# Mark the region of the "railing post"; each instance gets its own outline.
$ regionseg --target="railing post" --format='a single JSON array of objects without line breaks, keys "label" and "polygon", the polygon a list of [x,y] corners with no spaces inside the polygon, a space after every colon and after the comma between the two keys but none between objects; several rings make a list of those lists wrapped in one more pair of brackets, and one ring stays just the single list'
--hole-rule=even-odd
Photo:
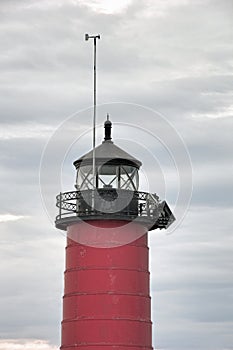
[{"label": "railing post", "polygon": [[150,215],[150,211],[149,202],[149,198],[147,197],[149,197],[147,193],[146,195],[146,211],[148,218]]},{"label": "railing post", "polygon": [[61,201],[62,197],[62,192],[60,192],[59,199],[59,217],[61,220],[61,214],[62,214],[61,210],[62,210],[61,206],[62,200]]}]

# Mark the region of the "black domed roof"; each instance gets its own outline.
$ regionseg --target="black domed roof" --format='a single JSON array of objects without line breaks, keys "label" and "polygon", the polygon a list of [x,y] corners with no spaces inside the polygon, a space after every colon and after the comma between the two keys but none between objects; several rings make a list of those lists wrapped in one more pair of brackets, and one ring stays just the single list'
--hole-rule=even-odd
[{"label": "black domed roof", "polygon": [[[130,165],[139,168],[142,164],[141,162],[119,147],[114,144],[111,140],[111,133],[109,137],[109,129],[107,131],[106,127],[111,128],[111,123],[108,119],[105,123],[105,139],[100,146],[95,147],[95,159],[96,165],[101,165],[105,163],[116,165]],[[91,151],[84,155],[73,163],[75,166],[77,168],[84,165],[91,165],[93,161],[93,149]],[[106,138],[106,132],[108,136]]]}]

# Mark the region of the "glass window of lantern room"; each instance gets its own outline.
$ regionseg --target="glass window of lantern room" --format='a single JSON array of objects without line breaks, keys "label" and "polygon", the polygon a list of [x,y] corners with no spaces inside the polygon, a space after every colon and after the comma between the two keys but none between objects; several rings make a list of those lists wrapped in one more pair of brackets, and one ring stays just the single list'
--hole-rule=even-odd
[{"label": "glass window of lantern room", "polygon": [[77,175],[76,186],[78,190],[83,190],[92,189],[93,187],[93,172],[91,164],[86,166],[83,166],[79,167],[77,171]]},{"label": "glass window of lantern room", "polygon": [[98,188],[117,188],[117,180],[118,166],[113,165],[109,164],[106,163],[98,167],[97,173],[98,175]]},{"label": "glass window of lantern room", "polygon": [[119,176],[118,178],[119,188],[128,190],[137,191],[139,186],[139,180],[138,169],[132,166],[125,165],[121,165],[119,171]]}]

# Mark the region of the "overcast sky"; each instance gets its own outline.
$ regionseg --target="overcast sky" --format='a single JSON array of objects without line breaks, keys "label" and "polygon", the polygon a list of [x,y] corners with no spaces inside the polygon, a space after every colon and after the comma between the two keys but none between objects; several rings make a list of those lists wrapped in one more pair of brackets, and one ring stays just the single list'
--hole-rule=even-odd
[{"label": "overcast sky", "polygon": [[[98,98],[97,141],[102,140],[102,125],[108,111],[114,124],[113,132],[114,140],[143,162],[144,170],[141,174],[141,189],[156,192],[167,201],[177,217],[175,229],[169,234],[162,230],[150,232],[150,262],[154,349],[167,350],[233,350],[233,344],[233,239],[232,235],[233,219],[233,164],[232,160],[233,142],[233,0],[123,0],[119,1],[69,0],[0,0],[0,155],[1,159],[0,178],[1,281],[0,296],[0,350],[56,350],[60,344],[60,327],[62,306],[65,236],[53,227],[53,219],[56,213],[55,195],[61,191],[74,189],[75,174],[72,162],[91,148],[92,102],[92,66],[93,42],[84,42],[84,34],[102,34],[98,44]],[[189,196],[193,184],[193,194],[188,208]]]}]

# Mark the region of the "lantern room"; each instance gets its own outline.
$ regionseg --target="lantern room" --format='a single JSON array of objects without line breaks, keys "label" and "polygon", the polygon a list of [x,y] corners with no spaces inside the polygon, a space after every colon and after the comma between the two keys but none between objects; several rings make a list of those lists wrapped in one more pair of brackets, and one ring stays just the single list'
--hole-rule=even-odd
[{"label": "lantern room", "polygon": [[[112,124],[108,118],[104,125],[105,133],[104,141],[96,149],[91,151],[79,159],[74,162],[77,172],[76,184],[75,186],[77,190],[81,191],[95,189],[118,189],[134,191],[138,191],[139,185],[139,178],[138,171],[141,165],[141,162],[114,144],[111,140],[111,132]],[[95,157],[95,168],[93,172],[93,157]]]}]

